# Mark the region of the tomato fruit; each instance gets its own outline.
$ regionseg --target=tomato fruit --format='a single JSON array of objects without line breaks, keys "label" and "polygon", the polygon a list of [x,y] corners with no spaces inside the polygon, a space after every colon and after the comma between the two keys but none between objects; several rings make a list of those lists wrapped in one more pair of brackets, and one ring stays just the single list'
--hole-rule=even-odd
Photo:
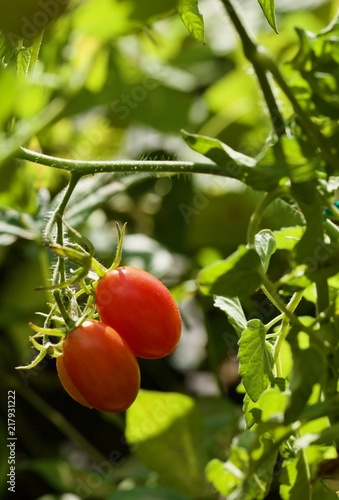
[{"label": "tomato fruit", "polygon": [[96,304],[99,315],[102,321],[118,331],[130,347],[136,356],[147,358],[161,358],[173,352],[178,343],[181,333],[181,319],[178,307],[169,290],[156,278],[144,270],[126,266],[108,272],[99,280],[96,290]]},{"label": "tomato fruit", "polygon": [[127,344],[114,329],[98,321],[88,320],[68,334],[63,345],[63,351],[61,356],[57,358],[57,369],[61,383],[70,396],[78,402],[88,407],[110,412],[118,412],[126,409],[134,402],[140,387],[140,372],[137,360]]}]

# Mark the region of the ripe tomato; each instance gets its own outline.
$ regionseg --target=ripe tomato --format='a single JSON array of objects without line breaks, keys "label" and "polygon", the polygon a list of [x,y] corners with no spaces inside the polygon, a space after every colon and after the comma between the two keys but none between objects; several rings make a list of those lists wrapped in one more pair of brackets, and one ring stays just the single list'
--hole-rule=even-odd
[{"label": "ripe tomato", "polygon": [[181,332],[181,321],[179,309],[170,292],[159,280],[147,272],[136,268],[126,266],[110,271],[99,280],[96,291],[96,304],[99,315],[102,321],[118,331],[130,347],[136,356],[147,358],[161,358],[173,352],[180,338]]},{"label": "ripe tomato", "polygon": [[98,321],[87,320],[79,327],[69,333],[63,345],[63,354],[57,358],[57,368],[60,380],[66,391],[78,402],[86,406],[104,411],[117,412],[127,409],[134,402],[140,387],[140,373],[137,360],[127,344],[114,329]]}]

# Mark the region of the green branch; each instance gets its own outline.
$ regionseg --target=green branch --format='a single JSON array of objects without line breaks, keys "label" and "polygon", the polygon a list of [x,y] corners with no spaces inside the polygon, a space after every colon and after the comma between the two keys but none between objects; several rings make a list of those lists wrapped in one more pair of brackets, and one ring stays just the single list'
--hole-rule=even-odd
[{"label": "green branch", "polygon": [[266,68],[262,64],[261,58],[263,49],[251,39],[242,23],[230,0],[222,0],[223,3],[228,15],[236,30],[241,40],[243,51],[245,56],[252,65],[255,72],[263,94],[271,119],[274,130],[278,138],[286,134],[284,120],[278,106],[270,83],[266,72]]},{"label": "green branch", "polygon": [[[283,316],[281,325],[278,334],[278,338],[275,344],[274,349],[274,361],[276,364],[283,344],[288,334],[290,325],[290,319],[285,313]],[[289,312],[293,313],[303,297],[304,293],[304,290],[300,290],[302,291],[295,292],[290,301],[286,307]],[[280,372],[279,376],[282,376]]]},{"label": "green branch", "polygon": [[198,163],[187,161],[149,161],[141,160],[137,161],[133,160],[113,161],[83,161],[58,158],[49,156],[22,148],[21,149],[18,158],[51,167],[64,170],[75,173],[80,177],[100,173],[128,173],[143,172],[187,174],[199,173],[216,175],[229,177],[228,169],[213,163]]}]

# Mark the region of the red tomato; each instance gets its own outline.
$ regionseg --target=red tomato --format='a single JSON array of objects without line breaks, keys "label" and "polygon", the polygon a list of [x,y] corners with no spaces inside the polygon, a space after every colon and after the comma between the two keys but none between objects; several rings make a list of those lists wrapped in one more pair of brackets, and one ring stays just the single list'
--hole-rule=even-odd
[{"label": "red tomato", "polygon": [[181,321],[179,309],[170,292],[159,280],[147,272],[136,268],[126,266],[110,271],[99,280],[96,291],[96,304],[99,315],[102,321],[118,331],[130,347],[136,356],[147,358],[161,358],[173,352],[178,343],[181,333]]},{"label": "red tomato", "polygon": [[78,402],[86,406],[104,411],[117,412],[127,409],[134,402],[140,387],[140,373],[137,360],[127,344],[114,329],[98,321],[87,320],[79,327],[75,329],[67,336],[63,346],[63,355],[57,358],[57,368],[60,380],[66,391]]}]

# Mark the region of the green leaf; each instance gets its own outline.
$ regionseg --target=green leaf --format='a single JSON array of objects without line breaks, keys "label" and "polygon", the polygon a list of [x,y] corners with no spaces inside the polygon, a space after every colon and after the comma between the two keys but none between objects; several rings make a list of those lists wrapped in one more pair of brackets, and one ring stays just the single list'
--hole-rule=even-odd
[{"label": "green leaf", "polygon": [[202,292],[206,294],[227,296],[231,297],[249,295],[255,291],[261,285],[261,277],[260,273],[261,265],[260,259],[256,251],[252,248],[241,245],[232,255],[225,260],[217,261],[204,268],[199,274],[197,280]]},{"label": "green leaf", "polygon": [[247,393],[252,400],[256,402],[265,389],[266,389],[273,378],[273,359],[271,350],[266,342],[266,326],[258,319],[249,320],[247,327],[242,334],[239,343],[239,351],[238,356],[240,364],[239,372],[242,377],[242,381]]},{"label": "green leaf", "polygon": [[284,136],[279,142],[269,143],[263,149],[258,158],[257,165],[252,174],[251,181],[254,182],[254,172],[256,172],[258,177],[257,181],[258,183],[260,178],[259,174],[261,174],[261,178],[266,178],[266,182],[271,179],[272,184],[285,177],[290,179],[292,182],[297,184],[309,181],[316,178],[316,171],[319,161],[313,148],[306,153],[296,138],[291,138]]},{"label": "green leaf", "polygon": [[281,230],[273,232],[276,242],[276,249],[279,250],[285,249],[291,251],[300,240],[303,234],[304,234],[305,228],[300,226],[290,227],[282,228]]},{"label": "green leaf", "polygon": [[212,483],[218,492],[224,495],[228,494],[230,492],[240,485],[241,481],[232,471],[227,469],[222,461],[218,459],[212,459],[208,464],[206,468],[206,476],[208,481]]},{"label": "green leaf", "polygon": [[330,445],[334,443],[338,443],[339,441],[339,423],[335,423],[330,427],[324,430],[319,434],[315,434],[311,435],[312,443],[322,445]]},{"label": "green leaf", "polygon": [[285,415],[285,422],[288,423],[292,422],[298,418],[305,407],[312,393],[314,385],[320,383],[326,374],[326,362],[319,350],[311,346],[305,349],[300,348],[298,344],[298,340],[294,330],[292,329],[287,338],[292,348],[293,364],[292,375],[290,384],[291,396]]},{"label": "green leaf", "polygon": [[127,412],[126,429],[126,437],[128,442],[133,448],[136,454],[147,467],[158,473],[164,486],[171,486],[175,485],[175,489],[180,492],[198,498],[206,493],[207,484],[204,479],[204,469],[207,461],[204,448],[204,431],[202,417],[192,398],[182,394],[141,390],[137,399]]},{"label": "green leaf", "polygon": [[270,26],[278,33],[277,25],[276,23],[275,8],[275,4],[274,0],[258,0],[259,3]]},{"label": "green leaf", "polygon": [[204,27],[204,23],[203,18],[199,10],[198,0],[178,0],[178,12],[184,24],[188,30],[191,35],[196,39],[205,45]]},{"label": "green leaf", "polygon": [[307,227],[301,239],[294,249],[295,255],[295,260],[297,264],[309,263],[313,266],[316,259],[314,254],[315,248],[319,247],[319,242],[323,242],[323,208],[318,195],[317,188],[317,184],[314,180],[313,182],[306,182],[298,184],[292,184],[292,193],[306,219]]},{"label": "green leaf", "polygon": [[187,144],[194,150],[204,155],[219,165],[224,167],[232,177],[239,178],[242,167],[254,167],[256,164],[256,160],[250,157],[236,151],[231,148],[217,139],[205,136],[195,134],[191,134],[182,130],[181,133]]},{"label": "green leaf", "polygon": [[[229,456],[227,462],[223,463],[219,460],[213,459],[208,465],[206,469],[207,479],[214,484],[215,488],[224,496],[233,500],[261,500],[265,498],[270,488],[277,456],[277,451],[272,449],[273,442],[265,438],[259,439],[257,434],[253,431],[247,430],[237,436],[233,439]],[[267,458],[264,462],[260,462],[260,458],[266,454]],[[255,454],[256,459],[252,458]]]},{"label": "green leaf", "polygon": [[17,59],[17,72],[18,76],[26,77],[28,73],[29,66],[31,57],[31,53],[29,49],[23,49],[18,52]]},{"label": "green leaf", "polygon": [[[257,402],[250,406],[249,412],[252,412],[258,424],[259,422],[263,423],[270,422],[278,424],[282,424],[284,419],[284,414],[287,403],[288,396],[286,392],[283,393],[278,387],[268,387],[260,396]],[[256,411],[260,409],[260,413]]]},{"label": "green leaf", "polygon": [[276,250],[276,243],[274,235],[272,231],[267,229],[261,231],[255,235],[255,239],[254,244],[256,250],[260,257],[263,267],[266,273],[268,268],[271,256],[273,255]]},{"label": "green leaf", "polygon": [[277,164],[276,156],[273,150],[276,146],[267,148],[263,159],[258,162],[253,158],[236,151],[219,140],[215,138],[194,134],[190,134],[185,131],[181,131],[182,136],[186,142],[193,150],[202,154],[214,162],[222,168],[222,175],[239,180],[256,190],[263,191],[268,191],[278,186],[281,178],[288,175],[288,171],[285,165]]},{"label": "green leaf", "polygon": [[241,413],[239,406],[232,402],[231,400],[220,397],[209,396],[203,397],[200,396],[196,401],[197,406],[203,417],[205,432],[205,447],[209,457],[219,457],[224,456],[225,450],[225,443],[229,442],[239,429],[239,420]]},{"label": "green leaf", "polygon": [[312,496],[311,487],[309,481],[308,466],[305,460],[305,456],[303,452],[299,452],[294,459],[285,461],[283,467],[283,472],[281,478],[280,492],[282,500],[300,500],[301,498],[305,500],[311,500]]},{"label": "green leaf", "polygon": [[229,323],[232,325],[239,337],[247,325],[247,320],[245,315],[240,301],[238,297],[231,297],[215,296],[214,301],[214,306],[217,307],[226,313]]}]

